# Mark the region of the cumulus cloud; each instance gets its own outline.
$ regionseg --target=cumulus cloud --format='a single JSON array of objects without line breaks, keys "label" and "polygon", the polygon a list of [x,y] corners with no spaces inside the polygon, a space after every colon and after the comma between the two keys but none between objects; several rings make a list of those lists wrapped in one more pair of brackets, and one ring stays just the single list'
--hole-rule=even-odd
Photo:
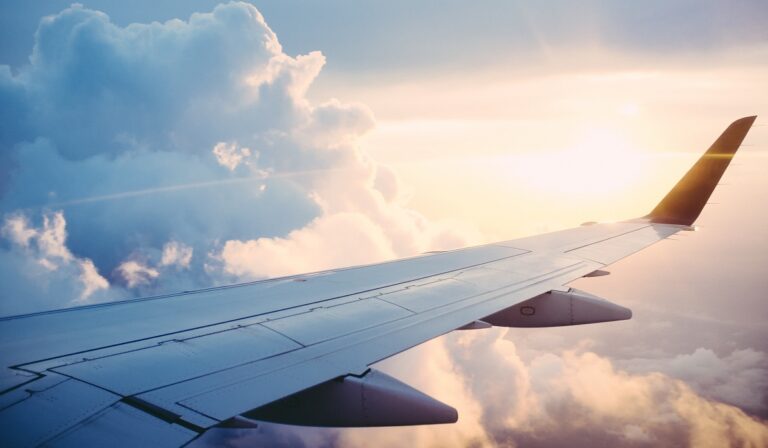
[{"label": "cumulus cloud", "polygon": [[14,215],[7,217],[4,225],[2,229],[2,234],[16,244],[27,249],[31,239],[37,235],[37,231],[29,227],[29,223],[25,216],[21,215]]},{"label": "cumulus cloud", "polygon": [[[76,5],[41,20],[28,65],[17,67],[0,66],[0,163],[0,213],[13,217],[22,212],[31,219],[58,219],[36,234],[14,217],[7,225],[7,237],[18,250],[34,242],[36,250],[45,252],[43,264],[80,259],[92,282],[81,299],[97,299],[94,293],[112,285],[110,297],[142,295],[351,264],[413,254],[440,246],[454,246],[479,237],[445,225],[434,225],[399,202],[395,174],[379,166],[359,149],[357,139],[376,124],[369,108],[332,99],[315,105],[305,95],[326,61],[321,52],[288,56],[258,10],[246,3],[230,3],[185,19],[117,27],[106,14]],[[37,302],[42,308],[63,306],[70,298]],[[68,232],[65,245],[57,223],[66,221]],[[103,282],[95,280],[94,272],[108,273]],[[60,210],[58,217],[45,217],[48,209]]]},{"label": "cumulus cloud", "polygon": [[231,171],[233,171],[246,159],[250,158],[252,154],[251,150],[248,148],[239,147],[236,143],[232,143],[220,142],[215,145],[212,151],[219,164],[225,167]]},{"label": "cumulus cloud", "polygon": [[120,264],[116,270],[118,275],[125,283],[130,288],[142,285],[147,285],[159,276],[159,272],[155,269],[134,260],[130,260]]},{"label": "cumulus cloud", "polygon": [[163,246],[163,249],[160,264],[164,266],[176,266],[180,268],[188,268],[190,264],[193,254],[193,248],[185,245],[177,241],[170,241]]},{"label": "cumulus cloud", "polygon": [[639,444],[652,445],[662,444],[700,446],[760,446],[768,441],[768,429],[763,422],[747,415],[738,408],[706,399],[696,393],[688,385],[660,373],[632,374],[618,369],[607,359],[588,351],[566,351],[553,359],[541,360],[549,371],[557,374],[542,377],[538,376],[539,360],[531,364],[531,372],[537,392],[547,398],[545,407],[551,428],[563,422],[570,431],[566,430],[575,445],[590,445],[590,433],[599,428],[606,432],[600,437],[614,440],[614,444],[621,444],[623,439]]},{"label": "cumulus cloud", "polygon": [[80,301],[82,302],[92,296],[94,292],[109,288],[109,283],[105,278],[101,276],[93,263],[89,258],[81,261],[80,267],[82,271],[80,279],[83,284],[83,290],[80,296]]},{"label": "cumulus cloud", "polygon": [[478,398],[489,412],[485,422],[498,444],[508,440],[523,446],[549,446],[567,443],[571,446],[593,446],[598,442],[609,445],[655,446],[659,444],[699,446],[762,446],[768,439],[768,427],[765,422],[748,415],[739,408],[703,396],[684,382],[650,367],[646,373],[627,371],[612,361],[591,351],[588,344],[578,344],[574,348],[535,353],[524,362],[516,343],[504,338],[501,331],[452,336],[445,342],[450,345],[456,344],[456,364],[472,381]]},{"label": "cumulus cloud", "polygon": [[[512,406],[505,425],[494,425],[492,431],[498,443],[506,439],[523,446],[546,446],[567,443],[571,446],[593,446],[597,441],[609,445],[654,446],[660,445],[719,446],[762,446],[768,441],[768,427],[765,422],[748,415],[738,408],[706,398],[698,393],[685,383],[659,372],[631,373],[618,368],[609,360],[585,349],[577,349],[539,355],[522,369],[509,371],[507,376],[489,376],[488,381],[504,379],[509,385],[509,374],[523,384],[512,388],[512,394],[528,389],[527,398],[509,399],[487,394],[482,400],[509,402],[518,406]],[[497,339],[493,346],[497,359],[504,360],[503,351],[510,353],[512,342]],[[464,368],[477,369],[487,357],[474,358],[475,365]],[[518,405],[534,404],[521,416]],[[505,362],[514,362],[515,358],[508,355]],[[497,419],[499,414],[491,412]]]},{"label": "cumulus cloud", "polygon": [[689,354],[679,354],[673,357],[660,359],[644,358],[631,359],[622,361],[620,365],[633,372],[646,372],[659,371],[684,381],[698,393],[707,397],[735,405],[755,413],[765,413],[768,409],[768,357],[766,353],[749,348],[736,350],[721,357],[711,349],[699,348]]},{"label": "cumulus cloud", "polygon": [[330,446],[353,447],[363,445],[373,447],[412,445],[417,446],[485,447],[506,446],[660,446],[764,446],[768,441],[768,424],[733,406],[706,398],[682,381],[658,372],[632,373],[616,366],[612,361],[589,350],[587,345],[549,353],[539,353],[525,362],[520,352],[525,350],[504,337],[505,330],[456,332],[418,347],[381,363],[376,367],[459,409],[458,424],[396,428],[340,429],[293,428],[269,424],[249,433],[221,432],[203,437],[199,445],[236,441],[233,446],[244,446],[258,440],[276,441],[277,446]]},{"label": "cumulus cloud", "polygon": [[55,304],[59,307],[76,305],[90,300],[105,299],[113,296],[120,291],[107,291],[109,283],[99,272],[92,260],[75,256],[66,246],[67,239],[66,220],[61,212],[51,212],[43,215],[41,226],[35,227],[24,214],[15,214],[6,216],[0,232],[0,281],[3,285],[3,295],[0,301],[0,314],[15,314],[32,311]]},{"label": "cumulus cloud", "polygon": [[225,272],[240,278],[254,278],[273,277],[295,273],[368,263],[395,257],[390,241],[379,226],[363,214],[347,213],[336,213],[318,218],[305,227],[291,232],[284,238],[264,238],[248,241],[227,241],[218,257]]}]

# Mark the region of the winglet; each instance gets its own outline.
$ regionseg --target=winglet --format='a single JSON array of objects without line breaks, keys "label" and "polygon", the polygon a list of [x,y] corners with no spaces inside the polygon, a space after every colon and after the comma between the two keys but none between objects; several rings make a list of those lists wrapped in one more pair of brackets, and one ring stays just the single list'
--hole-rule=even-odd
[{"label": "winglet", "polygon": [[654,209],[647,217],[653,222],[691,226],[696,220],[756,118],[756,115],[736,120],[726,129],[707,151]]}]

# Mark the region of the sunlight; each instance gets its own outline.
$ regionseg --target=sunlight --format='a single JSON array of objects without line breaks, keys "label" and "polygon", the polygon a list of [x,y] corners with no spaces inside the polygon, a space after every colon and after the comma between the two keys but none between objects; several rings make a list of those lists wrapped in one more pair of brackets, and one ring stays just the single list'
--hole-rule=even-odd
[{"label": "sunlight", "polygon": [[571,146],[561,150],[539,153],[531,153],[509,157],[506,167],[511,169],[514,176],[532,189],[560,195],[573,196],[588,195],[592,197],[612,195],[627,191],[646,174],[647,158],[622,132],[612,128],[591,128],[585,133],[584,137]]}]

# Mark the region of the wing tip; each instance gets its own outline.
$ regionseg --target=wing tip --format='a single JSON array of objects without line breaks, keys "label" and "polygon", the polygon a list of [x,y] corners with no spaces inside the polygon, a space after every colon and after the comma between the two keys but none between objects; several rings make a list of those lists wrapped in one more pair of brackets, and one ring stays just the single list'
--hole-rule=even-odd
[{"label": "wing tip", "polygon": [[759,115],[753,115],[749,116],[743,117],[735,121],[740,121],[744,120],[745,121],[749,120],[751,123],[755,121],[758,116]]},{"label": "wing tip", "polygon": [[731,123],[724,133],[724,134],[733,128],[742,127],[742,125],[745,129],[745,134],[749,130],[758,117],[757,115],[753,115],[749,116],[746,116],[738,119]]},{"label": "wing tip", "polygon": [[757,114],[737,119],[728,126],[719,137],[683,177],[646,218],[650,218],[651,222],[691,226],[698,217],[710,196],[757,117]]}]

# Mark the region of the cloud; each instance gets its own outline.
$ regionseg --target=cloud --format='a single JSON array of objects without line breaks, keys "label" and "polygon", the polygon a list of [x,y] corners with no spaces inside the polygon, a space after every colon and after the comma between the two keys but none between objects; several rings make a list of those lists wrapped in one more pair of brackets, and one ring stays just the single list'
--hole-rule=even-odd
[{"label": "cloud", "polygon": [[236,143],[230,143],[220,142],[215,145],[212,151],[218,162],[221,165],[232,171],[236,169],[240,163],[252,156],[252,151],[248,148],[239,147]]},{"label": "cloud", "polygon": [[[768,440],[768,424],[735,407],[703,396],[684,382],[659,372],[633,373],[617,367],[614,362],[589,350],[589,345],[546,353],[539,352],[528,361],[524,361],[516,344],[504,338],[505,329],[469,332],[456,332],[431,344],[420,356],[427,359],[443,351],[448,356],[439,370],[428,372],[436,385],[420,384],[439,398],[458,407],[462,416],[468,411],[471,420],[478,419],[476,404],[480,406],[478,434],[485,434],[485,446],[593,446],[597,443],[613,446],[655,446],[660,445],[717,446],[763,446]],[[418,381],[419,376],[403,354],[402,363],[389,372],[408,382]],[[439,442],[439,427],[434,427],[431,439],[423,440],[425,446],[466,446],[472,444],[459,438]],[[464,387],[459,394],[441,385],[452,378]]]},{"label": "cloud", "polygon": [[395,257],[389,240],[380,227],[363,214],[355,213],[336,213],[318,218],[305,227],[291,232],[284,238],[264,238],[247,241],[227,241],[217,257],[224,272],[239,278],[256,278],[273,277],[302,272],[369,263]]},{"label": "cloud", "polygon": [[77,305],[92,300],[102,300],[115,297],[122,292],[117,289],[109,292],[109,283],[99,272],[92,260],[75,256],[66,246],[67,239],[66,222],[61,211],[43,214],[43,221],[39,227],[35,227],[24,214],[13,214],[5,217],[0,234],[0,281],[3,285],[3,293],[0,302],[0,315],[15,314],[43,309]]},{"label": "cloud", "polygon": [[148,266],[144,265],[137,261],[130,260],[120,264],[116,270],[117,276],[124,281],[129,288],[133,288],[142,285],[147,285],[159,276],[159,272],[155,269]]},{"label": "cloud", "polygon": [[170,241],[163,246],[162,256],[160,264],[164,266],[176,266],[180,268],[189,268],[193,253],[193,248],[176,241]]},{"label": "cloud", "polygon": [[[315,106],[305,96],[326,61],[320,52],[288,56],[260,13],[247,3],[229,3],[183,20],[117,26],[105,14],[76,4],[40,22],[29,64],[13,69],[0,65],[0,116],[6,117],[0,137],[1,160],[0,213],[47,219],[47,210],[57,210],[58,222],[67,224],[66,246],[56,225],[38,236],[11,219],[7,236],[20,249],[34,239],[47,262],[64,257],[70,260],[89,260],[86,277],[93,280],[97,271],[115,289],[108,295],[93,294],[106,288],[105,282],[91,282],[83,301],[195,288],[265,276],[319,269],[415,254],[438,246],[459,245],[478,236],[445,224],[434,224],[399,202],[395,174],[379,166],[358,148],[358,139],[376,124],[371,111],[363,105],[330,99]],[[70,303],[64,297],[46,307]]]},{"label": "cloud", "polygon": [[258,440],[290,441],[296,446],[378,447],[408,445],[420,446],[481,447],[510,446],[639,446],[764,446],[768,441],[768,424],[733,406],[712,400],[701,395],[684,382],[659,372],[633,373],[617,367],[612,361],[593,352],[585,344],[577,348],[537,354],[529,361],[524,361],[521,352],[527,350],[504,337],[505,329],[457,332],[431,341],[380,363],[376,367],[459,409],[458,424],[395,428],[329,429],[290,427],[265,423],[259,430],[248,432],[220,432],[203,437],[199,446],[236,440],[241,447]]},{"label": "cloud", "polygon": [[[628,436],[636,442],[675,444],[675,440],[693,446],[763,445],[768,439],[768,428],[765,423],[747,415],[738,408],[709,400],[697,394],[686,384],[659,373],[633,374],[618,369],[607,359],[590,352],[565,351],[555,361],[560,374],[540,381],[537,387],[548,396],[547,408],[553,422],[566,421],[571,422],[572,438],[578,445],[587,443],[587,433],[601,426],[607,433],[604,437],[615,439],[617,443]],[[537,363],[533,362],[531,375],[536,378]]]},{"label": "cloud", "polygon": [[15,244],[25,248],[29,247],[31,240],[39,233],[34,229],[30,228],[28,221],[24,215],[12,215],[7,217],[4,225],[0,233],[9,239]]},{"label": "cloud", "polygon": [[90,297],[96,292],[100,290],[107,289],[109,286],[109,282],[103,277],[99,273],[92,261],[88,259],[82,261],[80,266],[82,271],[80,279],[83,284],[83,290],[80,296],[80,301],[84,301]]},{"label": "cloud", "polygon": [[655,359],[641,358],[622,361],[621,364],[624,368],[633,372],[641,372],[660,371],[672,377],[682,380],[701,395],[738,406],[749,411],[765,413],[768,409],[768,356],[763,352],[749,348],[736,350],[724,356],[718,356],[713,350],[699,347],[691,354],[680,354],[670,358]]}]

